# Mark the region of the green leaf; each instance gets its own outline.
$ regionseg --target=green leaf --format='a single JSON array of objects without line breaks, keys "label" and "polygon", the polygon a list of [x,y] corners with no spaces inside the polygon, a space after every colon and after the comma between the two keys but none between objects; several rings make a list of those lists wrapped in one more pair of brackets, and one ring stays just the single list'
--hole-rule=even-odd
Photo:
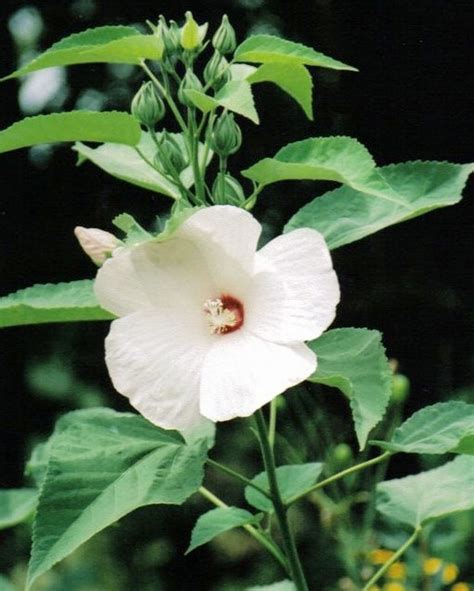
[{"label": "green leaf", "polygon": [[124,26],[104,26],[71,35],[56,43],[43,53],[32,61],[11,74],[0,80],[5,80],[21,76],[39,70],[56,66],[66,66],[75,64],[94,63],[102,62],[107,63],[118,63],[139,64],[142,59],[160,60],[163,53],[163,44],[160,38],[154,35],[143,35],[136,28]]},{"label": "green leaf", "polygon": [[93,291],[93,280],[80,280],[67,283],[51,284],[41,284],[17,291],[4,297],[0,298],[0,328],[21,325],[63,322],[106,320],[114,318],[112,314],[102,309],[98,304]]},{"label": "green leaf", "polygon": [[41,492],[34,528],[32,554],[29,568],[27,590],[36,579],[94,535],[137,508],[152,504],[181,504],[201,486],[208,445],[207,438],[196,440],[187,445],[178,433],[161,429],[137,415],[116,412],[108,408],[72,412],[60,419],[53,436],[47,474]]},{"label": "green leaf", "polygon": [[318,366],[316,372],[308,380],[340,389],[349,398],[358,441],[361,449],[365,447],[368,433],[382,418],[389,401],[391,393],[391,379],[392,373],[385,355],[385,351],[381,339],[381,335],[378,331],[359,328],[344,328],[329,331],[307,345],[316,353],[318,360]]},{"label": "green leaf", "polygon": [[317,66],[331,69],[342,70],[357,71],[357,69],[338,61],[301,44],[274,36],[261,34],[250,37],[237,47],[234,57],[234,61],[241,62],[264,63],[272,63],[277,62],[284,63],[288,65],[298,65]]},{"label": "green leaf", "polygon": [[243,116],[258,124],[259,118],[255,106],[252,92],[250,84],[244,80],[229,80],[219,91],[215,97],[220,106]]},{"label": "green leaf", "polygon": [[195,525],[192,532],[190,545],[186,552],[186,555],[198,547],[207,543],[220,534],[232,529],[246,524],[255,523],[261,518],[245,510],[234,507],[229,507],[223,508],[219,507],[211,510],[200,516]]},{"label": "green leaf", "polygon": [[32,516],[36,508],[38,497],[38,493],[37,489],[22,488],[24,489],[8,489],[0,490],[0,529],[5,529],[26,521]]},{"label": "green leaf", "polygon": [[250,588],[247,588],[247,591],[297,591],[296,588],[292,582],[288,580],[283,581],[279,582],[269,585],[261,586],[254,586]]},{"label": "green leaf", "polygon": [[461,200],[463,189],[469,176],[474,171],[474,165],[460,165],[443,162],[409,162],[375,169],[380,181],[378,189],[376,177],[369,178],[365,189],[360,186],[358,190],[348,187],[342,187],[318,197],[298,211],[289,221],[285,227],[285,232],[302,227],[309,227],[317,230],[323,234],[330,249],[334,249],[365,237],[387,227],[413,218],[438,208],[455,204]]},{"label": "green leaf", "polygon": [[140,138],[140,127],[138,123],[130,114],[123,112],[100,112],[74,111],[73,112],[59,113],[29,117],[17,122],[0,132],[0,153],[40,144],[58,142],[67,142],[79,140],[94,142],[114,142],[131,145],[137,144]]},{"label": "green leaf", "polygon": [[377,509],[382,513],[390,518],[415,527],[422,526],[431,520],[443,518],[453,513],[474,508],[474,457],[465,455],[461,455],[452,461],[438,468],[415,475],[383,482],[377,486]]},{"label": "green leaf", "polygon": [[[136,147],[132,147],[115,143],[106,143],[94,149],[80,143],[76,143],[73,148],[80,156],[79,164],[87,159],[109,174],[121,180],[146,189],[166,195],[175,199],[179,199],[181,194],[176,185],[169,181],[139,155],[136,149],[137,147],[149,162],[153,162],[156,152],[156,147],[150,135],[143,131],[140,141]],[[186,188],[190,188],[194,183],[194,179],[191,164],[180,175],[181,180]],[[171,134],[184,150],[184,140],[181,134]],[[204,147],[201,143],[199,152],[201,163],[204,156]],[[212,159],[213,153],[209,151],[207,163]]]},{"label": "green leaf", "polygon": [[150,240],[154,237],[146,231],[129,213],[121,213],[112,220],[112,223],[126,234],[125,243],[131,245]]},{"label": "green leaf", "polygon": [[202,92],[190,89],[185,91],[187,97],[192,101],[194,105],[204,113],[207,113],[219,107],[227,109],[245,117],[257,124],[259,123],[259,118],[255,106],[251,86],[246,80],[229,80],[214,97],[207,95]]},{"label": "green leaf", "polygon": [[375,162],[365,147],[353,138],[341,136],[321,138],[311,138],[290,144],[279,150],[273,158],[265,158],[242,172],[243,175],[263,185],[267,185],[275,182],[289,180],[315,180],[334,181],[354,185],[362,183],[371,175],[375,167]]},{"label": "green leaf", "polygon": [[45,477],[50,453],[51,439],[50,437],[47,441],[37,444],[34,448],[25,468],[25,476],[30,477],[38,489],[41,487]]},{"label": "green leaf", "polygon": [[17,591],[17,587],[15,587],[11,581],[4,576],[0,574],[0,591]]},{"label": "green leaf", "polygon": [[253,73],[247,77],[247,81],[251,84],[266,82],[272,82],[278,86],[292,97],[301,107],[305,113],[308,119],[313,120],[312,95],[312,91],[313,85],[311,75],[305,66],[299,64],[295,64],[290,67],[286,64],[282,63],[268,63],[262,65]]},{"label": "green leaf", "polygon": [[[286,502],[294,496],[303,492],[316,483],[322,471],[323,467],[323,463],[305,463],[307,464],[281,466],[276,468],[277,479],[283,501]],[[263,495],[251,486],[245,487],[245,498],[249,504],[258,509],[265,512],[269,512],[273,511],[273,505],[270,499]],[[264,490],[269,491],[268,477],[266,472],[262,472],[252,479],[252,482]]]},{"label": "green leaf", "polygon": [[470,404],[460,401],[451,401],[426,407],[415,413],[399,427],[395,431],[389,442],[375,440],[370,442],[388,451],[427,454],[441,454],[451,452],[464,453],[474,455],[474,404]]}]

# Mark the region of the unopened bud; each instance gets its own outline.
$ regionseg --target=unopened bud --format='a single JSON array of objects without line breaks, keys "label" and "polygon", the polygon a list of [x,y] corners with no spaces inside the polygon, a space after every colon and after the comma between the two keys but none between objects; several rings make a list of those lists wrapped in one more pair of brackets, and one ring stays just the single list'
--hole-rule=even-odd
[{"label": "unopened bud", "polygon": [[212,189],[212,197],[215,204],[224,205],[226,204],[231,205],[240,206],[245,201],[245,197],[243,189],[239,182],[229,174],[225,173],[219,173],[214,182]]},{"label": "unopened bud", "polygon": [[180,34],[178,24],[174,21],[170,21],[169,26],[166,21],[163,15],[160,15],[159,20],[159,24],[158,31],[161,36],[164,45],[165,51],[165,56],[171,56],[179,49],[180,45]]},{"label": "unopened bud", "polygon": [[117,237],[110,233],[96,228],[87,228],[78,226],[74,229],[74,233],[82,249],[91,259],[96,265],[101,266],[112,253],[122,242]]},{"label": "unopened bud", "polygon": [[335,468],[342,469],[348,466],[352,462],[353,458],[353,453],[351,448],[348,444],[344,443],[339,443],[333,448],[331,456],[332,463],[333,463]]},{"label": "unopened bud", "polygon": [[160,148],[155,157],[154,163],[157,168],[163,172],[168,173],[176,173],[180,174],[188,165],[189,162],[187,156],[183,151],[176,140],[167,132],[164,132],[159,139]]},{"label": "unopened bud", "polygon": [[229,64],[227,59],[216,50],[210,60],[206,65],[203,73],[204,79],[206,83],[212,85],[215,89],[219,89],[224,84],[230,80],[230,72],[228,68]]},{"label": "unopened bud", "polygon": [[191,12],[189,11],[185,12],[186,21],[180,32],[180,43],[183,48],[188,51],[192,51],[198,48],[201,44],[207,31],[207,24],[201,26],[195,21]]},{"label": "unopened bud", "polygon": [[147,127],[153,127],[165,116],[165,106],[161,98],[157,94],[151,81],[150,81],[143,84],[132,100],[131,111],[134,117],[143,125]]},{"label": "unopened bud", "polygon": [[214,124],[209,134],[208,141],[210,147],[218,156],[226,157],[234,153],[240,148],[242,140],[242,135],[239,126],[235,123],[233,114],[223,112]]},{"label": "unopened bud", "polygon": [[203,87],[201,82],[191,69],[188,69],[180,84],[178,91],[178,97],[181,103],[187,106],[193,106],[193,104],[186,95],[186,90],[195,90],[201,92],[203,91]]},{"label": "unopened bud", "polygon": [[399,404],[404,402],[407,398],[409,394],[410,390],[410,382],[406,375],[396,373],[398,374],[393,374],[392,383],[392,401]]},{"label": "unopened bud", "polygon": [[224,15],[221,24],[215,33],[212,39],[212,45],[218,52],[222,54],[226,54],[230,53],[234,51],[236,47],[236,38],[235,31],[228,19],[227,15]]}]

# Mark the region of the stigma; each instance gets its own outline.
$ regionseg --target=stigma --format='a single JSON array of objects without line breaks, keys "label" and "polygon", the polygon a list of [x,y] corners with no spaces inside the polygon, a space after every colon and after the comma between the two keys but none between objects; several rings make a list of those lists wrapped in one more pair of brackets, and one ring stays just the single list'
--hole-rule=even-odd
[{"label": "stigma", "polygon": [[231,295],[221,295],[219,298],[209,299],[204,303],[203,309],[207,316],[208,323],[211,333],[221,335],[237,330],[242,326],[244,319],[244,309],[242,303]]}]

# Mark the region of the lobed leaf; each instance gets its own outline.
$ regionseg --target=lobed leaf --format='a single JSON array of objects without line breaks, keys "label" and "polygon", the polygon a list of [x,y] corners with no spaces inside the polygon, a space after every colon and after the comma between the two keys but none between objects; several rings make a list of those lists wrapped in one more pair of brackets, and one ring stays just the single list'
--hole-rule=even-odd
[{"label": "lobed leaf", "polygon": [[289,221],[285,227],[285,232],[302,227],[310,227],[322,233],[330,249],[334,249],[365,237],[387,227],[410,219],[441,207],[452,205],[460,201],[462,197],[462,192],[469,176],[474,171],[474,165],[460,165],[443,162],[409,162],[375,169],[373,176],[368,178],[365,188],[361,183],[357,188],[342,187],[318,197],[298,211]]},{"label": "lobed leaf", "polygon": [[14,526],[27,520],[32,516],[36,508],[38,497],[38,493],[37,489],[23,488],[21,489],[8,489],[0,490],[0,530]]},{"label": "lobed leaf", "polygon": [[[140,140],[135,147],[113,143],[106,143],[96,148],[91,148],[79,142],[74,145],[73,149],[78,153],[80,158],[79,163],[88,160],[109,174],[121,180],[148,190],[160,193],[178,200],[182,195],[177,187],[155,169],[152,165],[156,152],[156,147],[150,135],[146,132],[142,132]],[[190,188],[194,183],[194,179],[191,164],[183,170],[180,176],[182,182],[186,188]],[[181,147],[185,150],[184,141],[181,134],[171,134]],[[204,147],[201,143],[199,148],[200,160],[203,161]],[[137,148],[150,163],[149,165],[139,154]],[[209,151],[207,163],[212,159],[213,153]]]},{"label": "lobed leaf", "polygon": [[275,182],[289,180],[317,180],[332,181],[354,185],[362,183],[370,176],[376,166],[372,157],[365,147],[353,138],[342,136],[322,138],[311,138],[290,144],[279,150],[273,158],[265,158],[242,172],[243,175],[262,185],[267,185]]},{"label": "lobed leaf", "polygon": [[60,419],[52,439],[47,473],[41,490],[33,534],[33,543],[28,575],[27,590],[37,578],[91,537],[138,507],[153,504],[181,504],[201,485],[209,441],[207,436],[187,444],[177,432],[167,431],[153,425],[138,415],[119,413],[109,409],[91,409],[69,413]]},{"label": "lobed leaf", "polygon": [[440,454],[452,452],[474,455],[474,404],[470,404],[460,401],[452,401],[428,406],[415,413],[399,427],[395,431],[389,442],[376,440],[371,443],[389,451],[410,453],[433,454]]},{"label": "lobed leaf", "polygon": [[193,529],[191,536],[191,541],[186,553],[186,555],[198,547],[207,543],[220,534],[235,528],[248,524],[256,523],[260,520],[261,516],[257,516],[243,509],[235,507],[226,507],[224,508],[218,507],[207,512],[199,517]]},{"label": "lobed leaf", "polygon": [[74,112],[58,113],[29,117],[17,122],[0,132],[0,153],[44,143],[63,142],[68,142],[77,140],[95,142],[113,142],[125,144],[132,146],[137,144],[140,138],[140,127],[138,123],[130,114],[123,112],[100,112],[72,111]]},{"label": "lobed leaf", "polygon": [[377,509],[387,517],[414,527],[422,526],[430,521],[443,518],[453,513],[474,508],[474,496],[472,492],[474,488],[474,457],[466,455],[460,455],[455,459],[438,468],[415,475],[383,482],[377,486]]},{"label": "lobed leaf", "polygon": [[360,448],[364,449],[369,431],[383,418],[391,393],[391,373],[379,331],[359,328],[332,329],[307,345],[316,353],[318,361],[317,371],[308,379],[310,381],[338,388],[349,398],[356,432]]},{"label": "lobed leaf", "polygon": [[163,42],[158,36],[149,34],[145,35],[133,27],[123,26],[103,26],[71,35],[56,43],[32,61],[0,80],[5,80],[22,76],[31,72],[51,67],[100,62],[107,63],[118,63],[139,64],[141,60],[146,59],[160,60],[163,53]]},{"label": "lobed leaf", "polygon": [[357,71],[357,69],[343,63],[316,51],[302,44],[294,42],[271,35],[259,34],[250,37],[238,46],[234,55],[234,62],[271,63],[278,62],[290,65],[298,65],[317,66],[332,69],[340,70]]},{"label": "lobed leaf", "polygon": [[[286,502],[294,496],[303,492],[316,483],[322,471],[323,467],[323,463],[307,463],[305,464],[281,466],[276,468],[276,475],[283,502]],[[268,512],[273,511],[273,505],[270,499],[263,495],[257,490],[250,486],[245,487],[245,498],[249,504],[261,511]],[[268,477],[266,472],[261,472],[251,480],[252,482],[264,490],[269,491]]]},{"label": "lobed leaf", "polygon": [[254,84],[264,82],[270,82],[275,84],[292,97],[301,107],[309,120],[313,120],[312,93],[313,85],[311,75],[305,66],[299,64],[295,64],[290,67],[286,64],[277,62],[264,64],[246,78],[247,82]]},{"label": "lobed leaf", "polygon": [[62,322],[90,321],[99,320],[108,320],[114,318],[112,314],[102,309],[95,298],[92,280],[80,280],[67,283],[51,284],[40,284],[21,290],[0,298],[0,328],[21,325]]}]

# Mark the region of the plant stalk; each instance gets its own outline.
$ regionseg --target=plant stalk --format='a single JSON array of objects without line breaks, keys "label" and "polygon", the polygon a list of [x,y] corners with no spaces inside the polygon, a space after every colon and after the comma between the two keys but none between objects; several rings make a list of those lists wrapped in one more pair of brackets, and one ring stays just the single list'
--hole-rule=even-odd
[{"label": "plant stalk", "polygon": [[275,460],[272,448],[269,441],[267,428],[264,416],[261,409],[256,412],[255,417],[265,469],[267,473],[268,480],[276,517],[278,521],[282,536],[286,557],[287,557],[290,575],[296,587],[297,591],[309,591],[297,550],[294,538],[289,525],[287,514],[287,509],[283,502],[277,481]]}]

